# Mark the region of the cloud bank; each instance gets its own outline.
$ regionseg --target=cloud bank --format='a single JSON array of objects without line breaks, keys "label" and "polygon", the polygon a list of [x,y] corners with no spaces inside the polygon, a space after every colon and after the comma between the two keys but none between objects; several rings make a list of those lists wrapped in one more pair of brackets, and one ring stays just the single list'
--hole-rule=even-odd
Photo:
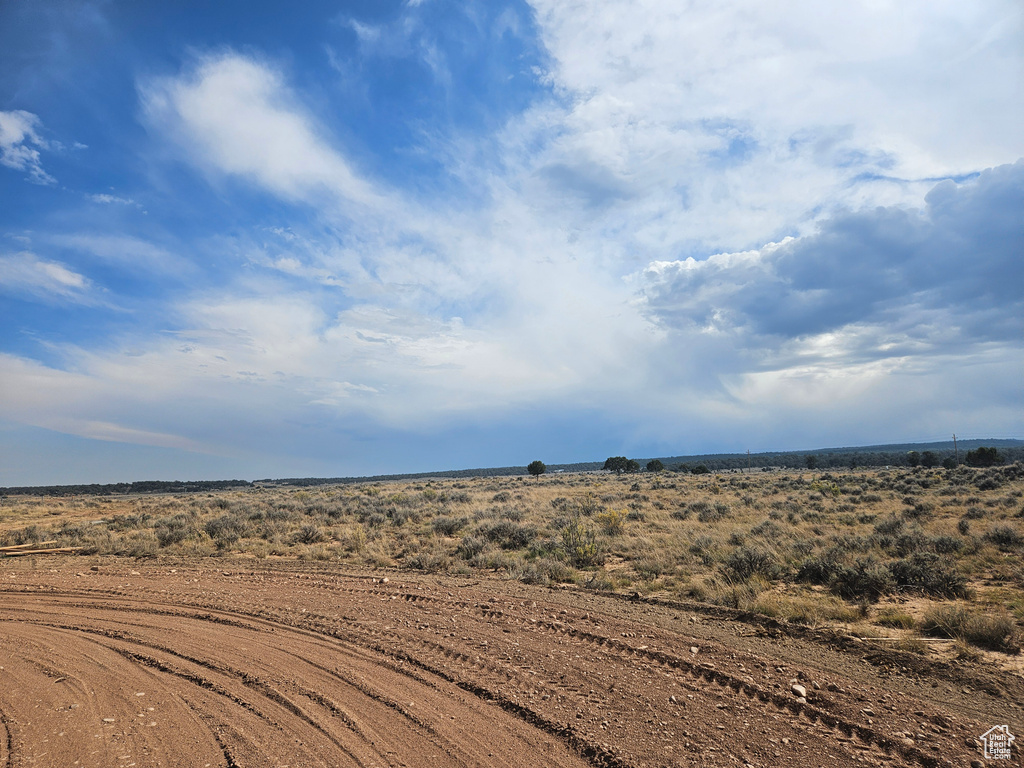
[{"label": "cloud bank", "polygon": [[[206,29],[219,44],[167,50],[120,75],[130,95],[93,94],[104,121],[47,112],[45,98],[0,115],[0,157],[6,190],[0,284],[18,340],[0,348],[1,427],[33,436],[42,465],[49,447],[72,450],[57,434],[104,442],[104,453],[145,445],[170,466],[254,475],[372,473],[445,467],[563,460],[941,438],[950,432],[1013,437],[1024,427],[1019,407],[1024,223],[1024,102],[1010,92],[1022,65],[1021,10],[1012,2],[852,3],[829,9],[797,0],[758,9],[743,3],[537,3],[483,9],[422,3],[317,21],[317,44],[255,46],[241,30]],[[82,126],[83,135],[42,139],[42,123]],[[72,154],[56,151],[82,140],[90,146]],[[110,7],[110,28],[126,22]]]},{"label": "cloud bank", "polygon": [[1024,233],[1024,161],[983,171],[976,179],[959,185],[949,180],[938,184],[925,196],[925,209],[884,207],[845,213],[823,221],[815,233],[747,252],[716,254],[702,261],[653,262],[639,277],[650,314],[671,329],[740,335],[746,347],[764,349],[790,341],[841,333],[852,326],[860,329],[860,359],[893,356],[892,337],[903,336],[906,351],[940,353],[978,344],[1012,342],[1019,337],[1024,298],[1018,287],[1024,283],[1024,264],[1020,259]]}]

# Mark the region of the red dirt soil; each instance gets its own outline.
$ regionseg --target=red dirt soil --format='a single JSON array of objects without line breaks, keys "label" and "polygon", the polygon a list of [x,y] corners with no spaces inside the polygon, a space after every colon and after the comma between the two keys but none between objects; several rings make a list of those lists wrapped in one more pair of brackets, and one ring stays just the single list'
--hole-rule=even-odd
[{"label": "red dirt soil", "polygon": [[1012,760],[984,761],[979,736],[996,724],[1023,733],[1024,680],[977,666],[966,668],[937,664],[847,638],[719,609],[528,586],[516,582],[402,574],[351,574],[314,564],[226,562],[215,570],[204,564],[51,558],[0,562],[0,766],[142,767],[269,766],[823,766],[1020,764],[1016,747]]}]

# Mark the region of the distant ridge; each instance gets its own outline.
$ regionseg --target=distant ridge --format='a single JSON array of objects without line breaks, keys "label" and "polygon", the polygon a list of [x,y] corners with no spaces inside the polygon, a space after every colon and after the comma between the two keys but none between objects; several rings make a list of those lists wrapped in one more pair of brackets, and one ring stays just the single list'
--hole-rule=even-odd
[{"label": "distant ridge", "polygon": [[[804,468],[808,454],[816,457],[818,470],[860,468],[887,466],[908,466],[907,453],[932,451],[939,462],[954,455],[954,442],[950,440],[930,443],[907,443],[805,450],[749,453],[728,453],[635,458],[643,467],[649,460],[658,459],[668,471],[704,465],[710,472],[764,467],[793,469]],[[409,480],[448,479],[523,475],[527,473],[525,465],[516,466],[350,477],[265,479],[261,480],[169,481],[154,480],[107,484],[82,484],[18,487],[0,487],[0,496],[17,495],[119,495],[198,492],[270,486],[308,487],[322,485]],[[1024,439],[970,439],[957,441],[961,464],[967,451],[984,446],[998,448],[1007,462],[1024,461]],[[547,473],[599,471],[605,463],[601,461],[547,464]]]}]

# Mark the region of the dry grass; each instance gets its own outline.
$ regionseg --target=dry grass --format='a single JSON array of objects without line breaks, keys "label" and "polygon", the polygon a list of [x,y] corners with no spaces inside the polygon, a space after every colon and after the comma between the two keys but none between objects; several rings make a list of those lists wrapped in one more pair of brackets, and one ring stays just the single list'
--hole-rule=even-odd
[{"label": "dry grass", "polygon": [[[807,624],[848,624],[861,621],[908,634],[905,642],[920,648],[916,628],[939,635],[941,622],[926,623],[922,610],[912,616],[891,601],[914,597],[933,607],[957,598],[974,619],[946,635],[974,645],[1013,651],[1024,614],[1024,466],[989,469],[734,473],[695,476],[664,472],[637,475],[571,474],[524,478],[494,478],[259,489],[165,496],[52,498],[10,497],[0,503],[0,545],[56,540],[59,546],[81,546],[85,553],[132,556],[296,558],[375,568],[390,567],[465,574],[484,571],[535,584],[574,584],[582,589],[615,590],[715,602]],[[997,606],[1003,606],[996,623],[983,621]]]}]

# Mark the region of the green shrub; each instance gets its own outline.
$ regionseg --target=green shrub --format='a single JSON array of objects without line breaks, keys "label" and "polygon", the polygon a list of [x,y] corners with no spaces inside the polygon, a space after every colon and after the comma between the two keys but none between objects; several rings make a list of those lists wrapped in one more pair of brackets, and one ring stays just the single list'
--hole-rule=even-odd
[{"label": "green shrub", "polygon": [[876,523],[874,527],[875,532],[883,536],[891,536],[901,532],[905,523],[903,518],[891,516]]},{"label": "green shrub", "polygon": [[553,582],[560,583],[572,583],[575,579],[575,571],[564,563],[554,557],[542,557],[532,560],[527,560],[522,566],[518,578],[525,583],[546,585]]},{"label": "green shrub", "polygon": [[614,589],[614,583],[610,576],[603,571],[599,570],[592,574],[588,580],[583,584],[586,588],[598,591],[610,591]]},{"label": "green shrub", "polygon": [[205,522],[204,529],[208,536],[213,539],[219,549],[223,549],[235,543],[249,531],[248,521],[230,513]]},{"label": "green shrub", "polygon": [[511,550],[525,548],[537,537],[537,529],[531,526],[521,524],[508,520],[500,520],[490,525],[485,525],[478,528],[478,534],[505,550]]},{"label": "green shrub", "polygon": [[762,537],[771,540],[779,540],[783,535],[783,530],[781,526],[773,520],[767,519],[751,528],[750,533],[753,535]]},{"label": "green shrub", "polygon": [[1001,551],[1008,552],[1021,548],[1024,544],[1024,535],[1014,528],[1008,525],[1001,525],[993,528],[984,535],[984,539],[996,545]]},{"label": "green shrub", "polygon": [[941,554],[953,554],[959,552],[963,547],[963,540],[953,536],[943,535],[932,538],[932,545],[936,553]]},{"label": "green shrub", "polygon": [[891,592],[895,586],[893,577],[889,569],[882,564],[870,557],[856,561],[854,565],[841,567],[829,584],[830,589],[844,598],[876,601],[881,597]]},{"label": "green shrub", "polygon": [[888,549],[893,549],[898,556],[903,557],[918,552],[930,549],[932,544],[928,537],[919,529],[914,529],[895,537]]},{"label": "green shrub", "polygon": [[468,523],[468,519],[464,518],[454,518],[445,516],[441,516],[434,519],[431,524],[433,531],[438,534],[444,536],[454,536]]},{"label": "green shrub", "polygon": [[315,524],[305,524],[296,532],[293,538],[294,542],[299,544],[310,545],[320,543],[326,540],[326,536],[322,530]]},{"label": "green shrub", "polygon": [[406,562],[410,567],[433,573],[446,569],[450,563],[448,556],[443,550],[422,548],[412,555]]},{"label": "green shrub", "polygon": [[950,567],[944,559],[931,552],[916,552],[909,557],[889,563],[889,571],[896,586],[906,589],[920,590],[926,593],[943,597],[968,597],[967,580]]},{"label": "green shrub", "polygon": [[818,556],[813,556],[805,560],[800,566],[796,575],[797,580],[814,584],[828,586],[834,581],[844,568],[843,564],[839,559],[835,550],[830,551]]},{"label": "green shrub", "polygon": [[179,514],[158,521],[154,530],[159,546],[163,548],[183,541],[197,531],[190,516],[183,514]]},{"label": "green shrub", "polygon": [[634,562],[633,567],[637,574],[646,581],[651,581],[670,571],[671,566],[661,558],[653,556],[646,556]]},{"label": "green shrub", "polygon": [[959,639],[985,649],[1016,653],[1020,651],[1020,633],[1012,617],[1008,613],[988,614],[972,613],[964,604],[956,603],[949,605],[941,605],[930,608],[926,613],[922,622],[922,631],[933,636]]},{"label": "green shrub", "polygon": [[471,560],[485,550],[488,546],[487,541],[483,537],[471,535],[468,535],[463,537],[457,550],[459,556],[467,560]]},{"label": "green shrub", "polygon": [[385,515],[389,518],[396,527],[400,527],[409,522],[415,522],[419,519],[419,515],[415,510],[402,506],[404,507],[391,507],[386,510]]},{"label": "green shrub", "polygon": [[563,550],[569,562],[578,567],[582,567],[597,564],[599,560],[599,555],[595,533],[591,527],[583,522],[579,515],[575,515],[560,531]]},{"label": "green shrub", "polygon": [[723,567],[733,579],[745,581],[756,575],[769,579],[777,578],[781,571],[781,566],[775,554],[769,550],[758,546],[742,546],[732,552],[726,559]]},{"label": "green shrub", "polygon": [[841,490],[838,484],[832,482],[820,480],[814,480],[810,485],[810,490],[820,493],[822,497],[837,497],[841,495]]},{"label": "green shrub", "polygon": [[721,520],[728,516],[730,512],[730,508],[726,503],[718,502],[713,505],[706,502],[696,502],[692,506],[697,513],[699,522],[716,522]]}]

